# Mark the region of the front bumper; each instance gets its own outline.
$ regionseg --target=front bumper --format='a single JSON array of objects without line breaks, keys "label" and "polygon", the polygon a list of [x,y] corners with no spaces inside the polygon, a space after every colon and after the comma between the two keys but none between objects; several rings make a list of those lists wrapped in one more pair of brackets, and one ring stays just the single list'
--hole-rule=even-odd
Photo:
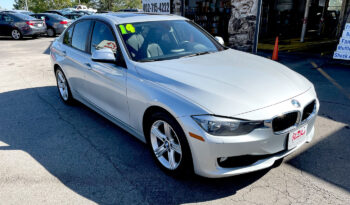
[{"label": "front bumper", "polygon": [[[276,160],[280,159],[292,153],[300,148],[304,144],[311,141],[314,135],[314,125],[319,107],[319,104],[317,100],[316,111],[304,124],[298,126],[296,129],[307,124],[307,133],[306,140],[301,143],[295,148],[288,150],[287,147],[288,133],[284,134],[275,134],[271,128],[267,127],[257,129],[246,135],[228,137],[226,136],[214,136],[210,135],[197,125],[191,117],[181,117],[179,121],[185,131],[191,150],[194,168],[195,173],[202,176],[212,178],[218,178],[232,176],[252,172],[270,167],[274,164]],[[267,108],[249,113],[240,116],[241,119],[260,120],[269,119],[277,114],[296,108],[290,106],[289,100]],[[217,159],[229,157],[246,156],[268,156],[265,158],[261,158],[251,164],[243,166],[228,167],[221,167]],[[309,91],[295,98],[304,105],[317,97],[313,91]],[[190,132],[203,137],[205,141],[201,141],[190,136]],[[254,116],[259,116],[259,118],[254,118]]]}]

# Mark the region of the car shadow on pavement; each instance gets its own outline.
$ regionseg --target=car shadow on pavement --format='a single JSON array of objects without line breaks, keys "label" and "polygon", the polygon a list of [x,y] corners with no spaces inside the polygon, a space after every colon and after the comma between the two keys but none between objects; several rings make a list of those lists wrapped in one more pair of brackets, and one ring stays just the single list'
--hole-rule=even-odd
[{"label": "car shadow on pavement", "polygon": [[[335,131],[329,134],[324,134],[317,130],[316,131],[320,132],[316,135],[322,136],[322,140],[313,145],[303,152],[292,158],[285,162],[291,165],[298,169],[324,180],[337,186],[349,192],[350,192],[350,179],[349,175],[350,165],[350,129],[349,125],[339,122],[343,125]],[[327,120],[330,122],[335,120],[331,118]],[[328,124],[323,126],[329,126]]]},{"label": "car shadow on pavement", "polygon": [[[308,60],[298,55],[298,56],[284,59],[284,64],[286,64],[294,70],[307,77],[315,86],[320,103],[319,117],[323,118],[323,124],[319,125],[315,135],[320,136],[322,140],[314,144],[305,151],[288,160],[286,163],[326,181],[344,189],[350,192],[350,179],[349,175],[350,165],[350,119],[349,115],[350,111],[350,102],[346,95],[334,85],[335,84],[320,73],[310,62],[316,62],[316,65],[321,68],[341,87],[349,93],[350,87],[349,77],[350,73],[349,67],[329,63],[327,59],[313,58]],[[331,133],[324,133],[334,128],[331,127],[338,123],[339,128]]]},{"label": "car shadow on pavement", "polygon": [[53,42],[54,41],[50,41],[50,45],[48,47],[44,52],[43,54],[45,54],[49,55],[50,53],[50,48]]},{"label": "car shadow on pavement", "polygon": [[[42,87],[17,90],[0,93],[0,141],[10,146],[0,146],[0,151],[9,150],[18,150],[26,152],[45,168],[49,173],[58,179],[67,187],[80,195],[97,203],[120,204],[168,204],[191,203],[213,200],[233,195],[239,190],[251,184],[266,174],[268,170],[261,171],[249,174],[222,179],[207,179],[195,176],[180,178],[174,178],[163,173],[155,164],[145,144],[88,108],[80,104],[73,106],[64,105],[60,100],[55,86]],[[21,170],[21,164],[18,164],[18,170]],[[31,173],[33,177],[38,173]]]}]

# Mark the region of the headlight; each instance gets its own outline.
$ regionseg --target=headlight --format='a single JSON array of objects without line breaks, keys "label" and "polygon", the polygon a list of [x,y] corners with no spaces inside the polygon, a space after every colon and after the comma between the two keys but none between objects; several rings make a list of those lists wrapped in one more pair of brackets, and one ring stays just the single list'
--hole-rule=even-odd
[{"label": "headlight", "polygon": [[195,116],[191,116],[195,121],[201,127],[208,133],[212,135],[223,136],[232,136],[248,134],[249,133],[255,129],[261,127],[263,127],[263,121],[248,121],[237,119],[222,117],[215,116],[211,115],[199,115]]}]

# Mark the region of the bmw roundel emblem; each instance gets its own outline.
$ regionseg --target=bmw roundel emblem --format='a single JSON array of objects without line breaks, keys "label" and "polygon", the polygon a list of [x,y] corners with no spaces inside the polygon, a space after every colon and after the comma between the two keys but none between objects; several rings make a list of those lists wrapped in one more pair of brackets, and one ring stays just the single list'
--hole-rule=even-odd
[{"label": "bmw roundel emblem", "polygon": [[294,99],[291,101],[291,102],[294,107],[299,108],[301,106],[299,102],[300,101],[298,101]]}]

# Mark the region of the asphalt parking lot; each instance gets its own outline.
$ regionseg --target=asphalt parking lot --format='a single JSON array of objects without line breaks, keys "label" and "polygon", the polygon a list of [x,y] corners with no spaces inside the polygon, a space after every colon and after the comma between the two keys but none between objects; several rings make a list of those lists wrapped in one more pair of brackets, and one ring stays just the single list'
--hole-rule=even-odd
[{"label": "asphalt parking lot", "polygon": [[281,166],[249,174],[221,179],[206,179],[199,177],[176,179],[166,175],[156,166],[144,144],[83,105],[65,106],[59,99],[50,62],[48,49],[53,38],[27,39],[16,41],[0,37],[0,204],[176,204],[202,203],[209,204],[350,204],[350,67],[327,63],[321,59],[296,55],[281,57],[281,62],[307,77],[314,83],[321,103],[321,108],[316,123],[316,133],[313,141],[285,159]]}]

